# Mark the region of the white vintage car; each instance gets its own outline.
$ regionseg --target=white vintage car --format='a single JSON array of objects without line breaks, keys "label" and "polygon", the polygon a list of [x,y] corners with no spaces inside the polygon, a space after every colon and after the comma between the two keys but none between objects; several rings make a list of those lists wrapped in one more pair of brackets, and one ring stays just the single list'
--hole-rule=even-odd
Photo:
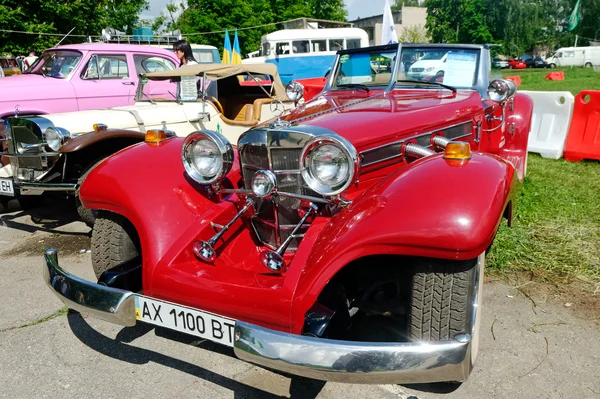
[{"label": "white vintage car", "polygon": [[77,194],[79,185],[93,166],[114,153],[128,146],[145,140],[147,134],[161,134],[185,136],[194,131],[204,129],[218,131],[233,143],[245,131],[261,122],[271,119],[285,109],[293,108],[301,94],[296,86],[290,86],[289,97],[279,77],[276,66],[272,64],[238,65],[201,64],[186,66],[174,70],[140,75],[135,105],[113,108],[35,116],[19,115],[16,108],[14,116],[5,119],[3,129],[0,123],[0,135],[4,131],[4,148],[0,170],[0,212],[10,199],[17,198],[23,209],[40,205],[45,192],[56,191],[75,196],[80,215],[85,222],[91,225],[95,216],[80,205]]}]

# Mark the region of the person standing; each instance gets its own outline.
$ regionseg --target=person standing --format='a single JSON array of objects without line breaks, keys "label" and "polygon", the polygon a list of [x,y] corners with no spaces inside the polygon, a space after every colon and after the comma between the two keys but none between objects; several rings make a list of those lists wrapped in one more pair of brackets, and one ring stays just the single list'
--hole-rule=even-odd
[{"label": "person standing", "polygon": [[[180,61],[179,67],[186,65],[197,65],[198,63],[194,58],[190,44],[185,40],[179,40],[173,44],[173,50],[175,54]],[[176,98],[178,101],[181,97],[181,82],[177,82]]]},{"label": "person standing", "polygon": [[185,40],[179,40],[173,44],[173,50],[177,57],[180,61],[180,67],[184,65],[191,65],[198,64],[193,55],[191,47],[189,43]]},{"label": "person standing", "polygon": [[29,54],[24,60],[26,69],[30,68],[37,59],[38,57],[35,51],[33,50],[32,49],[29,53]]}]

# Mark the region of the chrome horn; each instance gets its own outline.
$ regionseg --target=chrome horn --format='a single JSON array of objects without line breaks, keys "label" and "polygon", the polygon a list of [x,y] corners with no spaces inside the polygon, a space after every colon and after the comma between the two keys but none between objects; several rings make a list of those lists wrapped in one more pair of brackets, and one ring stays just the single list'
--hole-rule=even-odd
[{"label": "chrome horn", "polygon": [[195,255],[199,258],[207,262],[212,263],[215,259],[216,254],[214,248],[214,246],[221,237],[233,224],[237,220],[251,207],[254,206],[254,202],[251,198],[247,198],[245,206],[224,226],[222,228],[220,231],[207,241],[199,240],[194,243],[192,248]]},{"label": "chrome horn", "polygon": [[314,204],[310,203],[306,212],[302,218],[287,238],[275,251],[266,251],[261,253],[260,258],[261,261],[265,267],[272,271],[280,271],[285,266],[285,262],[283,258],[283,254],[293,238],[297,238],[296,233],[302,226],[310,216],[318,211],[318,207]]}]

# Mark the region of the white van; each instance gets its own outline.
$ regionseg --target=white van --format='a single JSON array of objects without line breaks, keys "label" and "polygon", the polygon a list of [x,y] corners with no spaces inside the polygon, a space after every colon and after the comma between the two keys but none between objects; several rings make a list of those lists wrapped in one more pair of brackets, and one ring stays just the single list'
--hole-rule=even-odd
[{"label": "white van", "polygon": [[444,67],[448,55],[448,51],[431,51],[433,52],[428,52],[422,57],[415,62],[408,68],[407,75],[408,79],[420,80],[429,77],[434,76],[439,72],[444,71]]},{"label": "white van", "polygon": [[591,67],[595,65],[600,65],[600,46],[590,46],[588,47],[567,47],[558,49],[553,56],[548,58],[546,62],[550,67],[565,66],[580,66]]}]

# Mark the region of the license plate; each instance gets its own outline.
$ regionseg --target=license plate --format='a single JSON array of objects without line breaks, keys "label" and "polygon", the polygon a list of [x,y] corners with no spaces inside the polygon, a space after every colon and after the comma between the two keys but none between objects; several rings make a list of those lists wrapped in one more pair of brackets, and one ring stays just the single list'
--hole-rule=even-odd
[{"label": "license plate", "polygon": [[12,180],[4,179],[0,179],[0,195],[3,195],[14,196],[14,189]]},{"label": "license plate", "polygon": [[193,335],[229,346],[233,348],[233,340],[235,324],[235,320],[221,316],[172,303],[147,297],[140,295],[135,295],[136,309],[136,319],[148,323]]}]

